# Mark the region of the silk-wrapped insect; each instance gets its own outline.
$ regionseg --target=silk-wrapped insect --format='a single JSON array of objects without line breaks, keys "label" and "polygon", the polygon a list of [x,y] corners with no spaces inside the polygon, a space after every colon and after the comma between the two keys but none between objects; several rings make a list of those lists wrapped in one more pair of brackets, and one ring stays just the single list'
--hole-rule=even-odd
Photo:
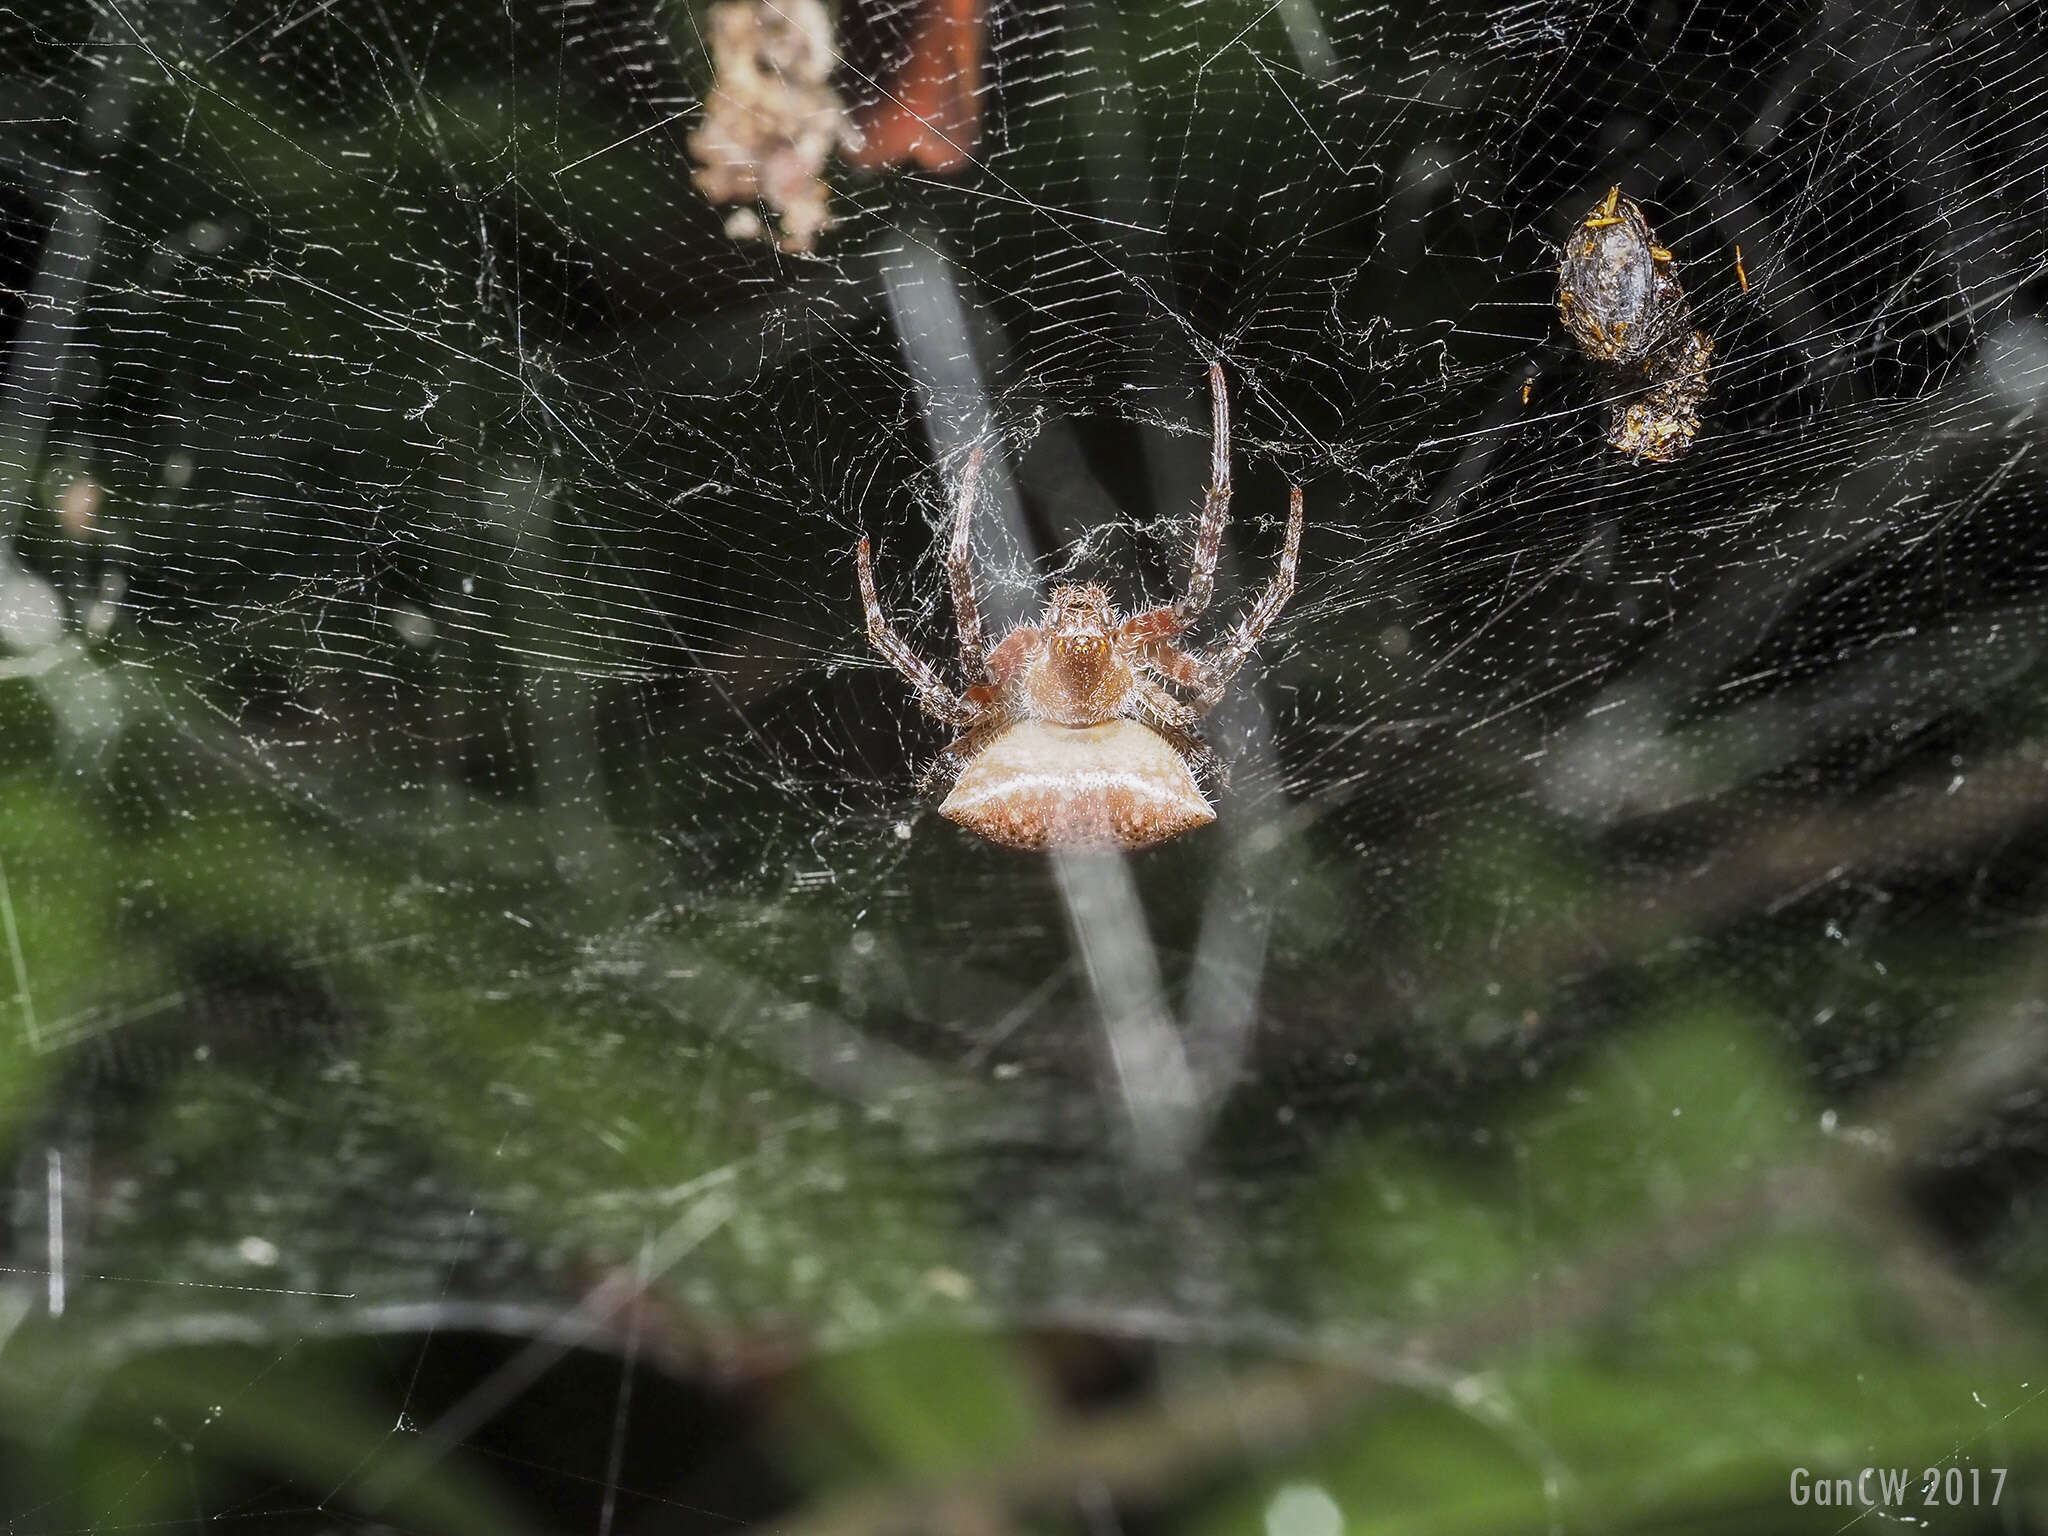
[{"label": "silk-wrapped insect", "polygon": [[1558,311],[1566,330],[1589,360],[1617,369],[1635,392],[1614,406],[1607,435],[1608,444],[1637,458],[1667,463],[1686,452],[1699,428],[1698,408],[1705,394],[1713,345],[1711,338],[1693,327],[1690,308],[1677,278],[1674,253],[1659,244],[1640,207],[1615,187],[1581,219],[1565,242],[1559,265]]}]

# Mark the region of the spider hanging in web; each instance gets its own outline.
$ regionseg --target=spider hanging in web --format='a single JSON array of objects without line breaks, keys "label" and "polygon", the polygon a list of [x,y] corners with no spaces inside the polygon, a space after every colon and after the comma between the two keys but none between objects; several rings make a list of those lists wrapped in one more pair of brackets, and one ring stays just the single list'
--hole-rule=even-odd
[{"label": "spider hanging in web", "polygon": [[1221,365],[1209,369],[1212,404],[1211,472],[1187,589],[1173,604],[1121,617],[1100,585],[1056,585],[1041,617],[986,647],[971,565],[970,527],[982,455],[975,448],[956,492],[953,529],[946,561],[967,689],[958,694],[892,630],[878,600],[867,538],[857,544],[856,563],[868,641],[907,679],[925,711],[960,732],[941,759],[962,765],[940,813],[995,843],[1021,849],[1077,846],[1150,847],[1215,819],[1193,771],[1211,760],[1197,723],[1220,699],[1293,592],[1304,514],[1301,488],[1293,486],[1284,545],[1277,571],[1259,599],[1225,640],[1206,653],[1183,650],[1177,642],[1209,604],[1231,493],[1228,397]]}]

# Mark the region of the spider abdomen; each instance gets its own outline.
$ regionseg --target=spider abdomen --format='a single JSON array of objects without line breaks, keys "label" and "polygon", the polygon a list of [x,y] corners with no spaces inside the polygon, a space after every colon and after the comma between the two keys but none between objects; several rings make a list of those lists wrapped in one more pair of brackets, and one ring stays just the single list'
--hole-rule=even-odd
[{"label": "spider abdomen", "polygon": [[1160,843],[1214,820],[1215,813],[1182,756],[1161,736],[1134,720],[1120,718],[1077,728],[1028,719],[1006,729],[968,762],[939,811],[989,841],[1020,849],[1098,846],[1134,850]]}]

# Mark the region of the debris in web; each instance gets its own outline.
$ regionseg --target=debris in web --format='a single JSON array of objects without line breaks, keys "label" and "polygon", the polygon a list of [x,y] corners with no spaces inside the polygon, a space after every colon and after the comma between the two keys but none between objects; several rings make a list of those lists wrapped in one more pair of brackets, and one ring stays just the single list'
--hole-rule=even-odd
[{"label": "debris in web", "polygon": [[[785,252],[810,252],[820,234],[831,227],[830,190],[822,171],[835,149],[859,149],[862,135],[847,116],[830,79],[835,56],[831,18],[822,0],[720,0],[708,14],[713,76],[701,125],[689,135],[688,148],[698,165],[692,182],[715,206],[759,200],[781,221],[776,241]],[[726,218],[726,233],[736,240],[769,238],[771,231],[753,207],[738,207]]]},{"label": "debris in web", "polygon": [[1614,406],[1606,441],[1634,458],[1668,463],[1685,453],[1699,429],[1698,407],[1705,395],[1713,340],[1692,327],[1689,305],[1676,278],[1674,253],[1659,244],[1639,206],[1616,186],[1577,223],[1560,262],[1558,308],[1563,324],[1588,359],[1616,367],[1643,392]]},{"label": "debris in web", "polygon": [[847,149],[848,163],[877,171],[908,163],[940,173],[961,169],[974,153],[980,126],[979,88],[986,19],[984,0],[923,0],[909,57],[890,82],[881,100],[864,110],[858,122],[864,143]]},{"label": "debris in web", "polygon": [[1702,332],[1692,331],[1680,348],[1659,358],[1652,376],[1656,381],[1641,397],[1617,407],[1606,439],[1611,446],[1632,456],[1659,462],[1670,462],[1686,451],[1700,426],[1698,407],[1705,394],[1713,341]]}]

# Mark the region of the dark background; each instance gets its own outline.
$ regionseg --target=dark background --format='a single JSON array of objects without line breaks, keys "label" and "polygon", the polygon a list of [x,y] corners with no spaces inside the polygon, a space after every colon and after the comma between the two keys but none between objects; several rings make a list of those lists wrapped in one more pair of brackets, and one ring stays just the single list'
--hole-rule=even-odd
[{"label": "dark background", "polygon": [[[838,224],[808,257],[730,240],[689,179],[707,66],[696,4],[102,3],[0,9],[0,533],[0,1079],[13,1172],[0,1291],[0,1506],[15,1531],[715,1531],[780,1516],[801,1530],[1240,1532],[1842,1529],[1859,1511],[1792,1506],[1792,1470],[1976,1469],[1962,1508],[1907,1506],[1935,1531],[2048,1529],[2042,855],[2048,826],[2047,17],[2021,5],[994,4],[973,164],[956,174],[831,172]],[[992,448],[980,557],[988,606],[1018,617],[1055,574],[1105,579],[1130,608],[1181,581],[1208,455],[1203,370],[1220,358],[1233,385],[1237,491],[1212,637],[1275,559],[1289,479],[1309,488],[1301,590],[1210,731],[1232,774],[1214,827],[1124,863],[1057,865],[984,846],[935,816],[917,778],[944,740],[861,637],[850,549],[869,533],[889,610],[924,655],[950,660],[936,534],[967,442]],[[1554,241],[1615,182],[1643,205],[1716,352],[1697,445],[1675,466],[1627,463],[1600,442],[1615,381],[1571,355],[1554,320]],[[912,6],[846,4],[844,96],[871,105],[912,46]]]}]

